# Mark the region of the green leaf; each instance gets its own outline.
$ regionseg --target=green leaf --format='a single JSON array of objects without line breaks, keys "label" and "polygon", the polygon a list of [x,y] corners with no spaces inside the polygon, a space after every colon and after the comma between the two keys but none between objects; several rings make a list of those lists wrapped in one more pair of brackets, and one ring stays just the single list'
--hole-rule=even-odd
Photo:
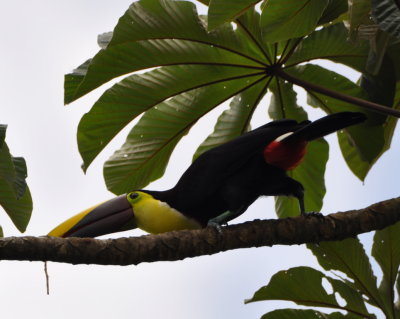
[{"label": "green leaf", "polygon": [[262,9],[261,19],[260,23],[264,36],[265,42],[276,42],[299,37],[304,36],[311,33],[316,27],[323,14],[324,11],[328,4],[329,0],[290,0],[286,1],[276,0],[271,0],[264,2]]},{"label": "green leaf", "polygon": [[[397,124],[398,118],[397,118],[393,116],[388,116],[385,123],[383,124],[384,130],[385,145],[382,151],[382,154],[390,148],[394,132]],[[397,82],[397,84],[395,96],[393,106],[394,109],[400,110],[400,82]]]},{"label": "green leaf", "polygon": [[299,121],[303,121],[307,120],[307,114],[297,103],[297,93],[293,89],[292,84],[286,82],[281,80],[275,80],[270,87],[270,89],[273,95],[272,96],[271,101],[268,112],[270,117],[274,120],[278,120],[287,118],[292,119]]},{"label": "green leaf", "polygon": [[[314,318],[314,314],[319,318],[375,318],[367,310],[361,295],[355,290],[347,285],[343,282],[324,275],[323,273],[309,267],[298,267],[279,272],[272,277],[268,285],[263,287],[256,292],[252,299],[245,301],[250,302],[266,300],[283,300],[295,302],[299,305],[322,307],[345,310],[349,314],[340,316],[339,313],[331,314],[327,315],[313,310],[284,309],[266,314],[261,318]],[[328,281],[332,289],[332,293],[328,294],[322,283],[324,279]],[[340,304],[337,300],[337,295],[344,299],[345,304]],[[275,317],[279,314],[282,317]]]},{"label": "green leaf", "polygon": [[390,39],[389,35],[387,33],[380,30],[377,30],[373,37],[369,39],[370,43],[370,48],[366,68],[366,72],[367,72],[373,75],[377,75],[381,69],[382,63],[384,62],[384,58],[387,58],[386,53]]},{"label": "green leaf", "polygon": [[366,296],[369,303],[378,307],[382,307],[381,297],[376,284],[376,278],[373,273],[371,265],[363,247],[357,238],[350,238],[342,241],[334,242],[323,242],[319,244],[309,244],[307,246],[317,258],[320,265],[327,271],[335,270],[340,271],[347,275],[354,282],[352,285],[349,281],[345,281],[348,285],[352,286]]},{"label": "green leaf", "polygon": [[97,42],[100,48],[102,49],[106,49],[109,44],[110,43],[113,36],[113,32],[106,32],[99,35],[98,34]]},{"label": "green leaf", "polygon": [[358,291],[347,284],[344,281],[335,279],[328,277],[326,277],[332,287],[333,291],[340,295],[341,299],[342,297],[347,304],[341,306],[349,312],[349,318],[374,318],[376,317],[368,312],[362,296]]},{"label": "green leaf", "polygon": [[6,134],[7,126],[8,125],[0,124],[0,149],[2,148],[5,138]]},{"label": "green leaf", "polygon": [[235,22],[238,27],[236,31],[238,36],[242,38],[249,39],[246,43],[246,47],[248,51],[252,51],[258,53],[259,51],[267,62],[266,64],[272,65],[275,58],[274,46],[271,44],[263,42],[262,32],[260,26],[260,15],[253,7],[248,10],[238,18]]},{"label": "green leaf", "polygon": [[24,159],[20,157],[13,157],[10,153],[7,143],[3,142],[3,146],[0,150],[0,179],[2,179],[9,184],[15,195],[17,199],[23,196],[24,193],[27,186],[26,182],[27,172],[26,164]]},{"label": "green leaf", "polygon": [[3,179],[0,179],[0,204],[4,209],[11,219],[14,224],[21,233],[25,231],[30,219],[32,210],[32,200],[30,192],[28,186],[26,189],[23,196],[21,198],[17,199],[15,195],[13,187]]},{"label": "green leaf", "polygon": [[363,73],[361,78],[360,85],[364,89],[368,96],[370,101],[392,107],[396,91],[396,75],[393,71],[394,65],[391,59],[388,55],[384,55],[383,59],[379,69],[376,75],[365,73]]},{"label": "green leaf", "polygon": [[[383,129],[382,125],[385,120],[385,117],[349,103],[338,100],[328,96],[313,92],[308,92],[308,103],[315,107],[319,107],[328,113],[333,113],[343,111],[350,111],[361,112],[367,115],[368,119],[366,122],[348,128],[342,131],[338,132],[339,143],[345,160],[349,167],[356,176],[362,180],[364,180],[368,172],[376,161],[381,155],[385,142]],[[356,97],[367,99],[366,93],[357,85],[341,75],[337,73],[312,64],[307,65],[294,68],[290,68],[290,73],[294,76],[308,82],[314,83],[331,90],[339,92]]]},{"label": "green leaf", "polygon": [[[322,202],[326,191],[324,181],[324,176],[326,164],[328,158],[329,146],[324,139],[309,143],[307,153],[303,162],[296,168],[292,171],[288,172],[289,176],[302,183],[305,189],[305,206],[308,211],[320,211],[322,206]],[[286,118],[294,119],[300,122],[307,119],[307,115],[303,109],[297,105],[297,96],[291,84],[280,81],[275,83],[271,88],[273,94],[269,110],[270,117],[275,120]],[[275,197],[275,207],[277,215],[281,218],[299,215],[299,204],[297,199],[285,196]]]},{"label": "green leaf", "polygon": [[[339,143],[344,157],[347,163],[355,175],[364,180],[368,172],[375,163],[390,147],[394,131],[398,120],[396,117],[388,116],[383,118],[383,123],[379,123],[383,117],[375,113],[370,113],[368,122],[348,129],[346,131],[338,133]],[[390,83],[386,80],[377,80],[375,77],[375,81],[379,81],[375,85],[382,85],[386,82],[387,86],[381,90],[387,94],[385,97],[375,94],[375,98],[385,101],[389,103],[392,98]],[[400,109],[400,84],[398,82],[393,107],[395,109]],[[368,146],[372,152],[368,152]],[[372,87],[370,92],[373,92]]]},{"label": "green leaf", "polygon": [[129,123],[139,115],[167,99],[184,92],[203,86],[260,73],[259,71],[255,72],[246,68],[233,68],[222,66],[188,66],[172,66],[160,68],[143,74],[130,76],[115,85],[104,93],[88,113],[84,115],[79,123],[77,137],[79,150],[84,161],[84,170],[88,167],[93,160],[115,136]]},{"label": "green leaf", "polygon": [[248,129],[252,115],[259,102],[266,92],[269,82],[262,81],[239,94],[235,96],[230,104],[229,109],[225,110],[218,119],[214,129],[213,133],[209,135],[196,151],[193,157],[193,161],[204,152],[217,146],[227,142],[241,135],[248,130]]},{"label": "green leaf", "polygon": [[15,194],[17,193],[17,190],[15,182],[16,180],[16,172],[12,157],[10,153],[9,149],[6,143],[4,142],[3,141],[3,145],[0,151],[0,178],[6,181],[14,190]]},{"label": "green leaf", "polygon": [[370,17],[371,7],[371,1],[361,0],[348,0],[349,8],[348,20],[349,30],[349,34],[350,38],[354,41],[358,40],[359,36],[358,34],[359,32],[360,26],[365,25],[370,25],[371,23]]},{"label": "green leaf", "polygon": [[400,79],[400,59],[398,58],[400,55],[400,42],[396,44],[388,46],[386,51],[389,56],[394,64],[395,72],[397,78]]},{"label": "green leaf", "polygon": [[261,319],[332,319],[347,318],[339,313],[335,313],[327,314],[317,311],[313,310],[291,309],[279,309],[270,312],[262,316]]},{"label": "green leaf", "polygon": [[385,31],[395,38],[400,40],[400,9],[396,3],[392,0],[371,0],[372,8],[372,16],[375,21],[383,31]]},{"label": "green leaf", "polygon": [[[88,59],[82,64],[75,69],[74,69],[72,73],[68,74],[65,75],[64,80],[64,103],[66,104],[70,103],[78,98],[79,97],[75,97],[77,89],[80,85],[84,79],[88,69],[89,64],[91,63],[92,59]],[[83,95],[85,94],[81,94],[81,96]]]},{"label": "green leaf", "polygon": [[341,22],[332,26],[326,27],[309,35],[308,37],[302,40],[292,56],[287,59],[285,66],[288,67],[316,59],[325,59],[346,65],[360,71],[364,70],[368,54],[368,47],[365,42],[355,45],[348,41],[348,37],[347,30]]},{"label": "green leaf", "polygon": [[[326,276],[321,272],[310,267],[297,267],[284,271],[280,271],[272,276],[268,285],[259,289],[250,300],[246,300],[246,303],[267,300],[282,300],[295,302],[296,304],[305,306],[324,307],[343,310],[347,311],[349,314],[348,318],[364,318],[370,316],[360,295],[353,289],[342,282]],[[333,292],[329,294],[322,284],[323,280],[327,280],[331,285]],[[339,294],[347,303],[343,306],[338,303],[335,294]],[[308,314],[313,315],[310,311]]]},{"label": "green leaf", "polygon": [[267,300],[283,300],[292,301],[299,305],[336,308],[340,307],[333,294],[328,294],[322,285],[322,280],[326,276],[321,272],[309,267],[296,267],[284,271],[280,271],[272,276],[269,283],[258,290],[251,299],[245,301],[246,303]]},{"label": "green leaf", "polygon": [[383,277],[379,288],[382,298],[385,303],[387,312],[392,312],[392,306],[395,301],[395,295],[394,288],[400,265],[400,247],[398,244],[400,241],[400,223],[399,223],[375,232],[372,250],[372,256],[375,258],[383,272]]},{"label": "green leaf", "polygon": [[202,22],[199,18],[193,4],[185,1],[166,1],[142,0],[133,4],[119,21],[113,33],[113,37],[106,49],[102,50],[90,61],[89,65],[84,64],[75,72],[65,76],[65,102],[69,103],[114,78],[125,74],[152,67],[181,64],[216,64],[253,67],[261,67],[265,64],[256,57],[246,55],[254,52],[246,52],[246,45],[236,37],[230,24],[211,33],[207,33]]},{"label": "green leaf", "polygon": [[0,225],[0,237],[4,237],[4,233],[2,228]]},{"label": "green leaf", "polygon": [[125,143],[104,165],[104,175],[108,189],[116,194],[120,194],[129,191],[142,188],[152,181],[158,178],[163,174],[171,153],[177,143],[187,132],[194,123],[202,116],[221,103],[265,78],[261,76],[249,78],[238,79],[215,84],[179,95],[158,105],[147,112],[129,134]]},{"label": "green leaf", "polygon": [[340,16],[348,11],[348,1],[346,0],[329,0],[328,4],[324,11],[322,16],[318,22],[318,25],[323,25],[335,20],[336,19]]},{"label": "green leaf", "polygon": [[17,199],[21,198],[24,194],[27,186],[26,180],[27,176],[27,168],[25,160],[23,157],[12,157],[12,160],[15,168],[16,176],[14,183],[15,183],[15,187],[17,191]]},{"label": "green leaf", "polygon": [[233,1],[229,0],[211,0],[209,5],[208,16],[208,29],[212,30],[224,23],[229,22],[233,20],[242,14],[251,7],[262,0],[237,0]]},{"label": "green leaf", "polygon": [[251,67],[260,69],[263,65],[238,53],[218,48],[210,44],[197,43],[189,40],[167,39],[161,40],[152,40],[128,43],[123,46],[109,46],[107,50],[102,51],[94,58],[89,66],[87,74],[76,90],[73,100],[87,93],[102,84],[117,76],[143,69],[164,65],[193,64],[230,65],[240,67]]},{"label": "green leaf", "polygon": [[[0,195],[0,204],[9,216],[14,224],[21,232],[25,231],[31,215],[32,209],[32,201],[29,190],[26,183],[27,171],[25,160],[21,157],[13,157],[10,152],[6,142],[4,141],[7,125],[0,125]],[[1,237],[2,231],[0,228]]]}]

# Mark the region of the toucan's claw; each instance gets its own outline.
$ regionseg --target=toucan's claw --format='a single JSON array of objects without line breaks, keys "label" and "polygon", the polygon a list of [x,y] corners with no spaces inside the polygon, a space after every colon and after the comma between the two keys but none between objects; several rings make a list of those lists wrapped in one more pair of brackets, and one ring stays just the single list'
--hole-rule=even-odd
[{"label": "toucan's claw", "polygon": [[210,227],[216,229],[219,235],[222,235],[222,229],[221,225],[217,222],[212,220],[209,220],[207,224],[207,227]]},{"label": "toucan's claw", "polygon": [[322,213],[318,212],[310,211],[312,212],[308,212],[301,214],[307,218],[312,217],[322,218],[325,216]]}]

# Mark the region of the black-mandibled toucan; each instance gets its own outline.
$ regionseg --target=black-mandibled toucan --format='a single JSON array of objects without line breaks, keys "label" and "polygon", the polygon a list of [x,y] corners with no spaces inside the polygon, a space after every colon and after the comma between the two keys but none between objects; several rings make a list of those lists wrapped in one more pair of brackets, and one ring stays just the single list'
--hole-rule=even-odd
[{"label": "black-mandibled toucan", "polygon": [[184,173],[176,185],[171,189],[164,191],[139,190],[115,198],[84,211],[61,224],[49,233],[50,236],[71,237],[93,237],[138,227],[150,233],[160,233],[173,230],[202,228],[209,224],[218,225],[225,223],[243,213],[260,196],[276,195],[295,196],[299,201],[301,214],[305,214],[303,195],[304,189],[301,183],[287,176],[286,171],[293,169],[300,164],[305,154],[308,142],[355,124],[363,122],[366,118],[365,114],[354,112],[341,112],[329,115],[313,122],[307,121],[299,123],[294,120],[286,120],[273,121],[200,155]]}]

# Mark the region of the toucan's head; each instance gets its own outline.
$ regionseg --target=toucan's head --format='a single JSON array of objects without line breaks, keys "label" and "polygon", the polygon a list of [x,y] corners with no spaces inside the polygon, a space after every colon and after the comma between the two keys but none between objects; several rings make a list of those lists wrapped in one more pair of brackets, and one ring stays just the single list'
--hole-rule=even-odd
[{"label": "toucan's head", "polygon": [[122,195],[87,209],[65,221],[51,231],[47,236],[64,237],[95,237],[116,232],[139,228],[150,233],[160,233],[175,230],[201,228],[200,224],[192,219],[186,217],[166,203],[156,199],[151,195],[145,191],[135,191],[130,193]]}]

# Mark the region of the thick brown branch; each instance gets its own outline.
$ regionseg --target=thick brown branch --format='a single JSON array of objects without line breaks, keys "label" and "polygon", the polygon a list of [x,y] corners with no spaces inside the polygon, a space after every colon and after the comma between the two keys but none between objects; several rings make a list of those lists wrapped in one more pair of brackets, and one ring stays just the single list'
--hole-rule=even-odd
[{"label": "thick brown branch", "polygon": [[339,240],[370,231],[384,228],[400,220],[400,197],[372,205],[364,209],[336,213],[323,217],[301,217],[273,220],[258,220],[241,224],[224,227],[221,235],[214,229],[209,228],[198,230],[173,232],[157,235],[103,240],[83,238],[70,238],[66,239],[45,237],[12,237],[0,239],[0,260],[53,261],[78,264],[126,265],[147,262],[180,260],[185,258],[212,254],[233,249],[268,246],[279,244],[289,245]]}]

